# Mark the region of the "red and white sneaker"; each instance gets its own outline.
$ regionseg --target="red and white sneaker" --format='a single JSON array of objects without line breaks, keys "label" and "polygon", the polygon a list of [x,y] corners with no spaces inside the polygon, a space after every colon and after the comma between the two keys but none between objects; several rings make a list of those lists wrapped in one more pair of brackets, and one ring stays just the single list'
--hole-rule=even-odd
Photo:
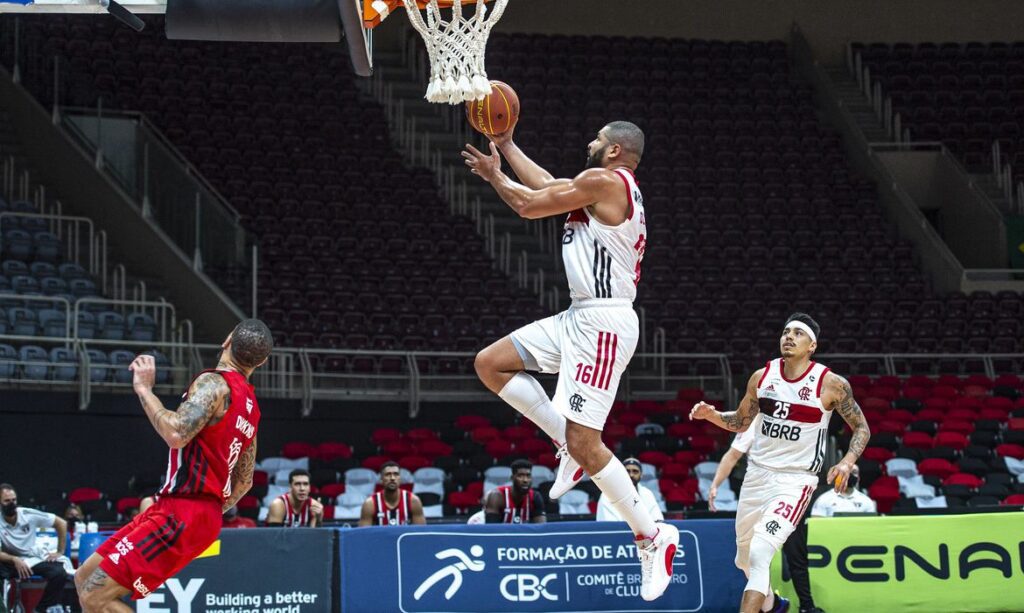
[{"label": "red and white sneaker", "polygon": [[563,444],[557,449],[556,456],[560,461],[555,476],[555,480],[549,492],[549,498],[553,500],[557,499],[561,496],[575,487],[582,479],[584,475],[584,469],[570,456],[567,448],[567,444]]},{"label": "red and white sneaker", "polygon": [[679,540],[679,532],[677,528],[667,523],[658,523],[658,533],[649,541],[645,547],[638,547],[642,573],[641,597],[646,601],[653,601],[660,597],[668,587],[673,573],[673,563]]}]

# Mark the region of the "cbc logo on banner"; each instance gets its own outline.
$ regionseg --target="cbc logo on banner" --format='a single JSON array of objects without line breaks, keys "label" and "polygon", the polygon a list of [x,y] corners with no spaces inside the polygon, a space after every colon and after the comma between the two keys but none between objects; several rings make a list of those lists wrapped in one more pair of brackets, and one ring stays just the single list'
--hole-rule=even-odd
[{"label": "cbc logo on banner", "polygon": [[542,598],[551,601],[558,601],[558,596],[549,592],[547,588],[550,583],[558,580],[558,574],[552,572],[539,579],[535,574],[509,574],[502,579],[499,586],[501,595],[507,600],[514,602],[534,602]]}]

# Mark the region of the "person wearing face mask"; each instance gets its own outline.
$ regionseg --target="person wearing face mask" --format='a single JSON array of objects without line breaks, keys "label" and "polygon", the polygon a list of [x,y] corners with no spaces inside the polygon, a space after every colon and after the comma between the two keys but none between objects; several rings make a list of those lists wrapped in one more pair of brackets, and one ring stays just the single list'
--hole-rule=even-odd
[{"label": "person wearing face mask", "polygon": [[[68,533],[66,521],[53,514],[18,506],[16,492],[10,484],[2,483],[0,487],[0,549],[0,579],[26,579],[33,575],[41,576],[47,582],[42,596],[35,611],[48,613],[64,610],[60,604],[61,593],[65,587],[71,566],[69,560],[62,555],[66,545]],[[36,543],[37,529],[55,529],[58,536],[57,550],[49,553],[43,545]]]},{"label": "person wearing face mask", "polygon": [[855,465],[847,482],[841,492],[830,490],[822,494],[812,507],[811,515],[817,517],[831,517],[836,513],[877,513],[877,503],[858,489],[859,479],[859,468]]}]

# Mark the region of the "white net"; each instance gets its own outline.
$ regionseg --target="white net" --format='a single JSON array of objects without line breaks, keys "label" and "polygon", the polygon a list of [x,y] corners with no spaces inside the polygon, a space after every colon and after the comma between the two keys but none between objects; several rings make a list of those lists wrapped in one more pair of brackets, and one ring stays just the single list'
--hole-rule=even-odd
[{"label": "white net", "polygon": [[424,10],[426,17],[425,22],[415,0],[403,0],[413,26],[424,39],[430,60],[431,74],[425,97],[429,102],[456,104],[471,100],[480,100],[492,91],[486,74],[484,61],[486,44],[492,27],[502,16],[508,0],[495,0],[490,16],[484,0],[475,0],[476,7],[475,15],[463,17],[463,3],[470,4],[473,0],[455,0],[452,4],[452,19],[446,22],[442,20],[438,0],[430,0]]}]

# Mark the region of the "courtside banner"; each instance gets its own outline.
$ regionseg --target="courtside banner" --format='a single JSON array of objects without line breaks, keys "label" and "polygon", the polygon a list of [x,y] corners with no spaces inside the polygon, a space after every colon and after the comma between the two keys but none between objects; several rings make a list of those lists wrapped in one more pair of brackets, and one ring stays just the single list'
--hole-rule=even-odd
[{"label": "courtside banner", "polygon": [[640,598],[640,567],[631,532],[620,522],[562,522],[550,524],[463,526],[379,527],[339,531],[341,570],[341,599],[343,612],[394,611],[403,613],[537,611],[582,612],[642,612],[735,611],[745,582],[742,573],[734,567],[735,544],[732,520],[674,522],[682,534],[674,565],[676,574],[664,597],[649,604]]},{"label": "courtside banner", "polygon": [[138,613],[325,613],[331,611],[335,531],[327,529],[289,528],[223,529],[218,541],[177,575],[147,597],[133,604]]},{"label": "courtside banner", "polygon": [[[1024,612],[1024,513],[994,513],[938,516],[928,516],[813,518],[809,520],[809,572],[815,605],[827,611],[849,611],[852,603],[862,611],[895,611]],[[796,596],[791,583],[781,583],[780,555],[775,558],[772,583],[786,596]]]}]

